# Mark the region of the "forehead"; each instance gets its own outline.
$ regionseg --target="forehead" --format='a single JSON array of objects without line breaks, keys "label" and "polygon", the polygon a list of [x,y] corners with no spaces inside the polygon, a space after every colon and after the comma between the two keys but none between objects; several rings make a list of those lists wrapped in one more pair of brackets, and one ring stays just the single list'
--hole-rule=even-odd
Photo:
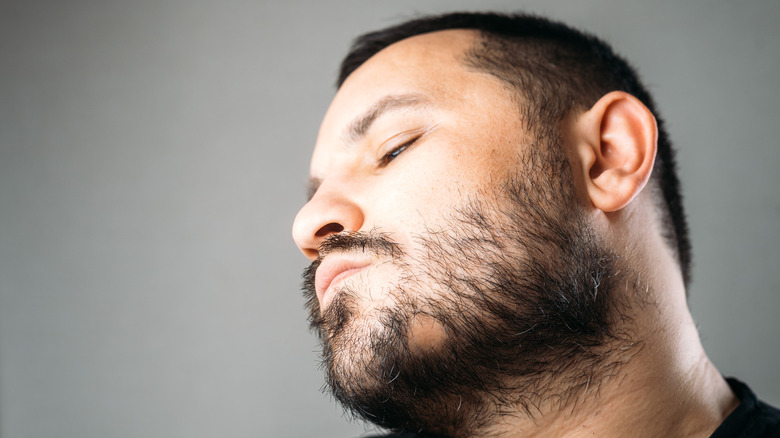
[{"label": "forehead", "polygon": [[475,30],[447,30],[414,36],[391,45],[379,52],[364,63],[347,78],[332,101],[321,126],[312,161],[312,174],[316,173],[316,166],[336,145],[344,143],[346,131],[361,115],[381,101],[396,97],[402,100],[415,100],[440,105],[453,105],[477,92],[483,92],[481,81],[496,82],[491,85],[498,89],[498,81],[467,66],[464,60],[465,53],[478,42],[479,34]]}]

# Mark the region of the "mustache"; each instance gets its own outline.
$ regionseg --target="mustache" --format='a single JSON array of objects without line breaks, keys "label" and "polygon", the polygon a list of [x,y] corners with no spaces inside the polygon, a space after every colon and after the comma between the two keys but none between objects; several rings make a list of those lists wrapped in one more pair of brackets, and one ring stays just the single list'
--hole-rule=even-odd
[{"label": "mustache", "polygon": [[385,256],[395,259],[400,258],[402,251],[398,243],[391,239],[388,233],[375,231],[365,232],[355,232],[346,231],[332,234],[324,238],[318,249],[318,257],[304,271],[302,275],[302,289],[305,297],[309,302],[306,307],[312,307],[312,299],[316,301],[315,279],[317,270],[324,258],[331,253],[346,252],[370,252],[380,256]]},{"label": "mustache", "polygon": [[363,252],[370,251],[380,255],[388,256],[394,258],[398,257],[401,252],[399,245],[389,237],[389,234],[375,231],[367,232],[352,232],[346,231],[327,236],[319,246],[319,255],[317,261],[319,261],[329,254],[335,252],[340,252],[359,251]]}]

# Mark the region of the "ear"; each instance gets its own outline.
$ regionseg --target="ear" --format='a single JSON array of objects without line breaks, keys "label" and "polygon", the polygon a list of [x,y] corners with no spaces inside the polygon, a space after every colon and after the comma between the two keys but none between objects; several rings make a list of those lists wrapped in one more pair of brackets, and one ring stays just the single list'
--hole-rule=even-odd
[{"label": "ear", "polygon": [[594,104],[592,108],[579,116],[576,121],[575,130],[577,134],[576,151],[579,159],[587,193],[593,205],[602,211],[609,212],[620,210],[630,203],[633,198],[639,194],[649,179],[652,170],[657,148],[657,125],[653,114],[636,98],[626,92],[616,91],[605,95]]}]

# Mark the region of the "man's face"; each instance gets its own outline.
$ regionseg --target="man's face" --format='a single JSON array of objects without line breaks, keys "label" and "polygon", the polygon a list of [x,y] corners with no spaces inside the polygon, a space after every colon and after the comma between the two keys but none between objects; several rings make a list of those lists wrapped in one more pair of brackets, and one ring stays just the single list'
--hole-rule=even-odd
[{"label": "man's face", "polygon": [[[468,196],[487,190],[505,179],[518,161],[518,155],[529,142],[521,127],[517,102],[498,80],[487,74],[467,69],[462,62],[463,53],[474,43],[475,34],[467,31],[446,31],[409,38],[375,55],[349,77],[337,94],[323,121],[311,164],[311,177],[317,189],[309,203],[301,209],[296,219],[293,232],[297,245],[312,261],[318,256],[319,246],[328,234],[339,231],[375,231],[388,235],[407,253],[415,253],[414,234],[439,228],[454,206],[461,205]],[[369,268],[352,271],[343,284],[359,282],[372,285],[372,296],[359,296],[361,308],[369,308],[386,299],[386,284],[395,282],[398,272],[394,267],[386,267],[369,254],[333,254],[332,259],[339,258],[337,273],[346,268]],[[324,310],[333,296],[338,284],[324,285],[317,295]]]},{"label": "man's face", "polygon": [[[353,412],[381,425],[447,432],[488,413],[483,402],[512,397],[512,403],[528,406],[540,401],[508,394],[537,394],[563,370],[580,363],[589,370],[577,374],[588,381],[600,364],[598,350],[608,333],[611,254],[601,248],[578,208],[568,164],[558,138],[539,138],[522,130],[518,100],[495,77],[466,67],[462,56],[475,42],[476,34],[465,31],[444,31],[410,38],[387,48],[364,63],[343,84],[324,119],[312,161],[311,174],[317,190],[297,216],[293,231],[297,245],[314,262],[304,276],[312,323],[322,338],[329,385],[337,398]],[[589,294],[595,286],[601,295]]]}]

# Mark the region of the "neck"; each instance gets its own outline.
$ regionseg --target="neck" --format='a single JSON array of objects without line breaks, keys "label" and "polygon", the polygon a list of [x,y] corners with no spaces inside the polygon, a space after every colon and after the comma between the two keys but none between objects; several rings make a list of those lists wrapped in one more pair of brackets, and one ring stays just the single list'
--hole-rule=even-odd
[{"label": "neck", "polygon": [[561,408],[560,403],[549,402],[540,407],[538,415],[531,418],[522,414],[502,416],[500,421],[476,436],[507,437],[625,437],[648,437],[667,436],[708,437],[738,403],[725,381],[708,359],[698,343],[698,351],[693,352],[679,344],[675,347],[647,341],[640,351],[613,376],[605,377],[600,383],[584,391],[575,404]]},{"label": "neck", "polygon": [[[624,329],[634,332],[640,341],[637,350],[614,348],[623,357],[613,357],[613,362],[621,365],[611,374],[607,374],[579,393],[573,403],[562,404],[560,399],[549,399],[538,407],[538,413],[532,416],[521,410],[503,415],[493,424],[473,436],[496,437],[625,437],[652,437],[663,436],[708,437],[739,403],[725,380],[706,356],[686,303],[684,287],[678,274],[647,279],[647,299],[633,307],[629,319],[631,326]],[[651,257],[656,270],[663,263],[667,269],[678,269],[672,257]],[[658,251],[667,251],[662,243]]]}]

